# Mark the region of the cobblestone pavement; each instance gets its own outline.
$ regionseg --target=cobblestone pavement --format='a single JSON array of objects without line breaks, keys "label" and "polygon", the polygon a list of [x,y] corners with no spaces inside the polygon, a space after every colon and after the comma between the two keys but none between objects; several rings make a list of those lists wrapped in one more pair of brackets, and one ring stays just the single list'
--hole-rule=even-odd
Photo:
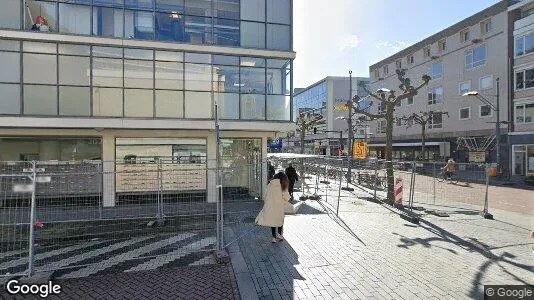
[{"label": "cobblestone pavement", "polygon": [[[236,282],[230,265],[212,265],[210,266],[188,267],[173,269],[162,269],[130,273],[110,274],[83,278],[56,280],[54,284],[58,284],[62,287],[60,295],[49,296],[47,299],[164,299],[186,299],[190,300],[221,299],[239,299]],[[6,293],[4,288],[0,292],[0,299],[30,299],[34,297],[12,296]]]},{"label": "cobblestone pavement", "polygon": [[423,214],[419,225],[414,225],[400,218],[396,211],[381,205],[358,198],[369,195],[357,190],[352,193],[342,192],[339,210],[339,218],[332,212],[336,209],[337,191],[333,188],[327,202],[307,201],[297,215],[287,216],[284,227],[285,242],[274,244],[270,243],[270,229],[246,224],[232,229],[235,236],[241,237],[237,242],[242,253],[255,289],[260,299],[457,299],[481,298],[483,284],[534,284],[532,257],[534,244],[529,234],[534,225],[527,227],[497,220],[487,220],[469,211],[460,211],[445,218]]}]

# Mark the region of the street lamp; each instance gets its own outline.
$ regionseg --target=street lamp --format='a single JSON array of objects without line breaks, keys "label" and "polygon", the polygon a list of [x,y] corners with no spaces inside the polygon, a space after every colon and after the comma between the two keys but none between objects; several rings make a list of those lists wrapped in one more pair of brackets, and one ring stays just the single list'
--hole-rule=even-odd
[{"label": "street lamp", "polygon": [[500,129],[501,131],[500,124],[502,123],[506,124],[509,122],[500,122],[500,85],[499,78],[496,78],[496,95],[494,95],[496,98],[496,105],[493,104],[487,99],[483,96],[477,91],[469,91],[463,94],[464,97],[476,97],[480,101],[489,106],[496,114],[495,130],[496,140],[496,160],[498,173],[500,174],[500,161],[501,163],[500,154]]}]

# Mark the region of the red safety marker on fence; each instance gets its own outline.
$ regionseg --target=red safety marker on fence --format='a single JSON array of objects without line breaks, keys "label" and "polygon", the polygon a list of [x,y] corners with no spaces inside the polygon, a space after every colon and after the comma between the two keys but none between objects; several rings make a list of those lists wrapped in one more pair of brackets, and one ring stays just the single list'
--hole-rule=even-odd
[{"label": "red safety marker on fence", "polygon": [[403,192],[403,182],[402,178],[396,178],[395,188],[394,192],[395,196],[395,199],[394,206],[398,208],[402,208],[403,206],[402,202]]}]

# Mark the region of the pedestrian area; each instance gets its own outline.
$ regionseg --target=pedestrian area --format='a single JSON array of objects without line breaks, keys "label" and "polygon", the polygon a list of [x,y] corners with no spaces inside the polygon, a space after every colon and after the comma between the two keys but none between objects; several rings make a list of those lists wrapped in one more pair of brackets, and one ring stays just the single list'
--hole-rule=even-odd
[{"label": "pedestrian area", "polygon": [[[241,293],[248,292],[242,288],[254,290],[259,299],[456,299],[482,298],[483,284],[534,284],[533,252],[534,242],[529,236],[531,228],[497,220],[487,220],[476,214],[459,212],[446,218],[423,214],[419,225],[412,224],[399,217],[398,212],[388,207],[361,199],[363,194],[358,191],[350,193],[344,191],[340,199],[339,216],[335,215],[335,206],[331,206],[325,201],[307,201],[297,215],[287,216],[284,228],[285,242],[272,244],[269,237],[269,229],[249,226],[236,228],[226,235],[243,236],[236,245],[230,245],[232,261]],[[235,257],[242,258],[242,263]]]}]

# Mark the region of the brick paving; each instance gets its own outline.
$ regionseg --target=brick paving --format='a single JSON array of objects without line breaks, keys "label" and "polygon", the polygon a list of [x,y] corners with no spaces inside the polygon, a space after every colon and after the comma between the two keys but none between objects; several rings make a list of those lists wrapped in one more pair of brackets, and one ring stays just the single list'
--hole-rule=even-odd
[{"label": "brick paving", "polygon": [[[46,299],[186,299],[190,300],[221,299],[240,299],[232,269],[230,265],[212,265],[208,266],[187,267],[172,269],[162,269],[138,272],[110,274],[83,278],[57,280],[53,282],[62,286],[62,292],[58,295],[50,296]],[[0,299],[30,299],[35,297],[10,296],[3,288],[0,293]]]},{"label": "brick paving", "polygon": [[[534,242],[528,235],[534,226],[531,215],[531,227],[495,220],[486,220],[476,214],[458,212],[446,218],[423,214],[420,225],[412,224],[400,218],[397,213],[381,205],[360,199],[363,195],[357,191],[352,194],[342,193],[339,219],[325,202],[307,201],[297,216],[286,216],[285,229],[286,242],[271,244],[269,229],[245,224],[232,228],[235,236],[245,236],[237,241],[259,299],[453,299],[479,298],[484,284],[534,284],[532,258]],[[329,203],[336,203],[337,191],[335,195],[329,195]]]}]

